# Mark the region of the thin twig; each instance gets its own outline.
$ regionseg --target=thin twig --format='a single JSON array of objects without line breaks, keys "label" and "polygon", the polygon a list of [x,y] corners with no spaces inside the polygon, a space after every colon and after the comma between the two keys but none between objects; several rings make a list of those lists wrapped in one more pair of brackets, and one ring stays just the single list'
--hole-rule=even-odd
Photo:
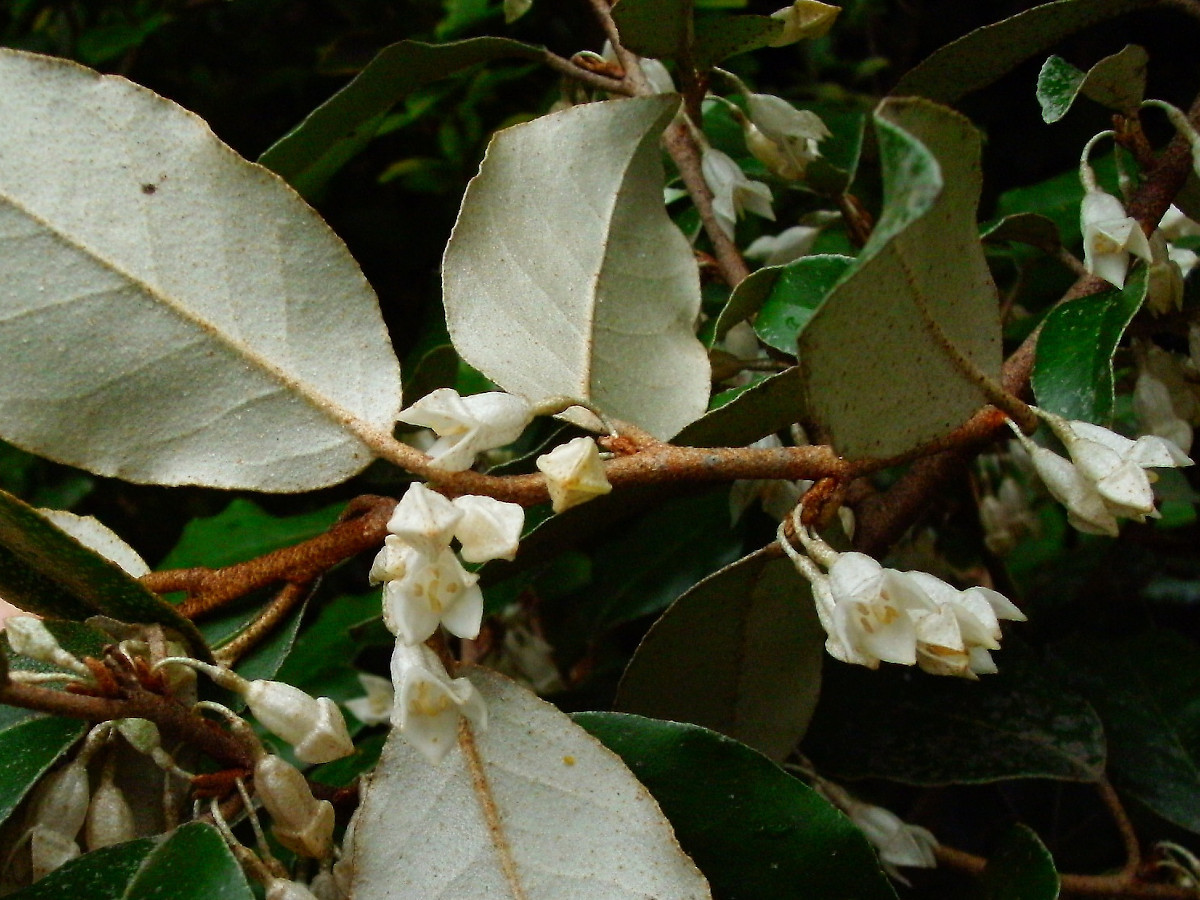
[{"label": "thin twig", "polygon": [[268,637],[294,608],[312,593],[312,585],[305,583],[289,583],[282,588],[275,597],[244,630],[232,640],[213,653],[217,663],[232,667],[247,653]]},{"label": "thin twig", "polygon": [[577,65],[570,60],[560,56],[546,49],[543,56],[543,62],[548,66],[566,77],[573,79],[593,88],[617,94],[632,94],[631,90],[623,80],[609,77],[589,70]]}]

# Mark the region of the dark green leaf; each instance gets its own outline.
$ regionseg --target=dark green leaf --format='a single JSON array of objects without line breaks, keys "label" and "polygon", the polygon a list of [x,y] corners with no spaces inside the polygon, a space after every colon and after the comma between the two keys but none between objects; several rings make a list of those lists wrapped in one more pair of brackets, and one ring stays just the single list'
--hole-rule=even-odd
[{"label": "dark green leaf", "polygon": [[997,80],[1026,59],[1040,54],[1069,35],[1111,18],[1153,5],[1157,0],[1057,0],[1033,8],[996,23],[979,28],[938,50],[902,77],[892,91],[895,96],[919,95],[945,103],[950,103]]},{"label": "dark green leaf", "polygon": [[821,303],[854,261],[850,257],[834,255],[814,255],[800,258],[782,268],[755,321],[755,331],[765,344],[784,353],[792,354],[796,352],[798,336]]},{"label": "dark green leaf", "polygon": [[282,664],[292,649],[308,603],[307,599],[292,610],[284,621],[276,625],[269,637],[255,647],[241,659],[235,667],[236,672],[247,680],[263,679],[268,680],[274,678]]},{"label": "dark green leaf", "polygon": [[993,243],[1002,242],[1020,242],[1037,248],[1048,254],[1057,253],[1062,244],[1057,225],[1052,219],[1036,213],[1026,212],[1006,216],[983,230],[980,235],[982,240]]},{"label": "dark green leaf", "polygon": [[283,547],[290,546],[323,533],[335,523],[345,505],[335,504],[312,512],[286,517],[277,517],[264,511],[252,501],[236,498],[220,513],[210,517],[194,519],[187,524],[179,541],[160,565],[160,569],[199,567],[219,568],[248,560]]},{"label": "dark green leaf", "polygon": [[380,592],[376,590],[360,594],[339,596],[325,603],[279,671],[278,678],[303,689],[314,695],[328,696],[339,701],[364,694],[353,667],[354,660],[361,647],[350,635],[350,628],[380,613]]},{"label": "dark green leaf", "polygon": [[1053,653],[1063,664],[1071,685],[1085,694],[1100,714],[1108,740],[1110,777],[1117,788],[1137,798],[1158,815],[1195,833],[1200,833],[1200,703],[1200,647],[1175,633],[1153,630],[1120,641],[1078,636],[1055,646]]},{"label": "dark green leaf", "polygon": [[750,274],[736,286],[719,314],[714,331],[715,339],[722,339],[733,326],[754,316],[770,294],[783,268],[782,266],[766,266]]},{"label": "dark green leaf", "polygon": [[190,823],[158,839],[142,839],[106,848],[71,861],[30,887],[11,896],[15,900],[84,900],[253,900],[253,894],[239,865],[215,828],[201,823]]},{"label": "dark green leaf", "polygon": [[707,69],[728,57],[767,46],[783,32],[783,21],[766,16],[742,15],[730,17],[708,17],[698,20],[695,24],[694,60],[698,68]]},{"label": "dark green leaf", "polygon": [[378,762],[388,735],[385,731],[367,737],[357,742],[354,754],[320,766],[307,773],[308,777],[317,782],[331,787],[342,788],[351,786],[357,778],[371,771]]},{"label": "dark green leaf", "polygon": [[841,813],[809,788],[749,747],[698,726],[612,713],[586,712],[573,715],[575,721],[620,755],[636,776],[649,789],[672,824],[680,844],[708,878],[715,896],[727,900],[887,900],[896,896],[861,832]]},{"label": "dark green leaf", "polygon": [[1056,56],[1048,57],[1039,74],[1037,88],[1037,98],[1041,106],[1043,120],[1048,123],[1056,122],[1064,116],[1080,93],[1102,104],[1125,114],[1135,114],[1144,96],[1148,55],[1144,49],[1136,45],[1127,45],[1121,52],[1103,59],[1085,73]]},{"label": "dark green leaf", "polygon": [[963,116],[920,98],[886,99],[874,113],[884,177],[884,208],[866,246],[800,333],[798,359],[810,418],[828,430],[832,444],[845,456],[891,457],[946,434],[966,421],[986,400],[976,372],[998,380],[1001,362],[1001,333],[996,292],[976,231],[976,212],[981,186],[980,135]]},{"label": "dark green leaf", "polygon": [[675,444],[687,446],[741,446],[749,444],[805,418],[806,414],[802,392],[803,386],[799,367],[792,367],[748,388],[731,401],[713,410],[689,425],[672,440]]},{"label": "dark green leaf", "polygon": [[0,492],[0,595],[22,609],[64,619],[81,619],[98,613],[129,623],[160,623],[178,631],[190,642],[197,653],[207,653],[203,640],[194,625],[118,566],[75,540],[24,503],[7,493]]},{"label": "dark green leaf", "polygon": [[0,706],[0,824],[5,821],[45,771],[72,745],[81,737],[86,729],[84,723],[64,718],[47,716],[8,706]]},{"label": "dark green leaf", "polygon": [[1035,833],[1025,825],[1017,824],[1010,829],[990,857],[980,879],[984,900],[1056,900],[1059,894],[1060,884],[1052,856]]},{"label": "dark green leaf", "polygon": [[663,59],[675,58],[686,52],[692,27],[692,0],[621,0],[613,7],[613,18],[619,30],[622,44],[628,49],[642,56]]},{"label": "dark green leaf", "polygon": [[422,85],[447,76],[475,64],[502,58],[542,59],[544,51],[540,48],[505,38],[484,37],[438,45],[405,40],[385,48],[351,81],[263,154],[258,162],[279,174],[304,196],[311,197],[335,171],[328,163],[330,157],[347,158],[347,146],[360,147],[373,135],[382,114],[408,93]]},{"label": "dark green leaf", "polygon": [[691,586],[741,556],[742,540],[729,529],[728,489],[719,488],[661,504],[597,548],[593,556],[594,580],[586,590],[564,600],[574,606],[593,611],[595,627],[602,630],[643,616],[660,612]]},{"label": "dark green leaf", "polygon": [[679,598],[648,632],[623,675],[614,709],[702,725],[735,738],[778,760],[786,756],[804,734],[820,692],[824,634],[817,619],[807,581],[800,577],[791,562],[759,551],[705,579]]},{"label": "dark green leaf", "polygon": [[843,778],[881,777],[912,784],[980,783],[1020,777],[1039,777],[1092,782],[1102,775],[1105,758],[1104,732],[1095,711],[1082,697],[1067,690],[1030,652],[1012,645],[995,656],[1000,673],[982,676],[978,682],[930,675],[904,667],[886,666],[876,671],[835,662],[826,666],[821,700],[803,747],[822,773]]},{"label": "dark green leaf", "polygon": [[1129,277],[1122,291],[1115,288],[1100,293],[1067,301],[1054,309],[1047,317],[1038,338],[1032,384],[1038,406],[1069,419],[1087,421],[1106,426],[1111,423],[1114,400],[1113,355],[1129,323],[1144,301],[1147,288],[1147,268],[1139,265]]}]

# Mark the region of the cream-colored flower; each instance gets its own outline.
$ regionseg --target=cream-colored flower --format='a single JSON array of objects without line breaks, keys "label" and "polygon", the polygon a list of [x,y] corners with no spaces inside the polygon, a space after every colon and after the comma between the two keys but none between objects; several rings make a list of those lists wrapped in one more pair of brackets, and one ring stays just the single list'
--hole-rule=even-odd
[{"label": "cream-colored flower", "polygon": [[782,98],[768,94],[748,93],[747,100],[751,124],[745,129],[747,147],[773,174],[788,180],[798,180],[804,177],[808,164],[819,156],[818,143],[832,134],[818,116],[809,110],[798,110]]},{"label": "cream-colored flower", "polygon": [[344,705],[363,725],[375,725],[387,723],[390,719],[391,712],[394,702],[394,690],[391,681],[386,678],[367,673],[358,673],[357,676],[366,694],[346,701]]},{"label": "cream-colored flower", "polygon": [[453,552],[447,547],[435,554],[413,553],[402,577],[385,582],[383,593],[384,624],[402,641],[409,644],[418,644],[428,639],[441,625],[456,636],[472,639],[478,635],[482,620],[483,600],[481,591],[477,584],[478,576],[465,570]]},{"label": "cream-colored flower", "polygon": [[780,20],[784,23],[784,28],[780,35],[770,42],[770,46],[780,47],[805,39],[812,39],[824,36],[830,29],[841,11],[839,7],[812,0],[796,0],[791,5],[772,13],[771,17]]},{"label": "cream-colored flower", "polygon": [[510,443],[517,438],[532,419],[532,407],[521,397],[501,392],[489,392],[463,397],[451,388],[441,388],[433,391],[400,413],[398,419],[406,423],[431,428],[439,437],[429,451],[432,466],[451,472],[466,470],[471,467],[477,454]]},{"label": "cream-colored flower", "polygon": [[1124,207],[1117,198],[1101,190],[1093,189],[1086,192],[1081,205],[1080,219],[1084,245],[1085,267],[1088,272],[1109,282],[1119,288],[1123,288],[1129,265],[1131,254],[1148,262],[1152,259],[1151,250],[1147,239],[1136,220],[1126,214]]},{"label": "cream-colored flower", "polygon": [[610,492],[611,488],[595,441],[588,437],[577,437],[536,458],[535,465],[545,475],[554,511],[561,512],[571,507]]},{"label": "cream-colored flower", "polygon": [[747,178],[735,161],[726,154],[707,145],[702,151],[701,166],[706,183],[713,194],[713,211],[721,227],[729,236],[733,236],[737,220],[745,210],[770,219],[774,219],[771,191],[767,185]]},{"label": "cream-colored flower", "polygon": [[519,504],[501,501],[485,496],[465,495],[454,499],[453,505],[462,515],[454,530],[454,536],[460,541],[462,558],[467,562],[480,563],[497,559],[514,559],[524,522],[524,510]]},{"label": "cream-colored flower", "polygon": [[465,717],[476,729],[483,730],[487,724],[487,712],[485,702],[467,678],[451,679],[435,653],[423,644],[409,646],[398,641],[393,654],[391,668],[395,694],[392,723],[412,745],[434,764],[439,763],[456,744],[460,717]]},{"label": "cream-colored flower", "polygon": [[224,685],[238,692],[245,700],[250,711],[262,726],[292,746],[297,758],[306,763],[318,764],[332,761],[352,754],[355,748],[350,738],[341,711],[329,697],[314,698],[293,685],[269,680],[239,681],[227,680]]}]

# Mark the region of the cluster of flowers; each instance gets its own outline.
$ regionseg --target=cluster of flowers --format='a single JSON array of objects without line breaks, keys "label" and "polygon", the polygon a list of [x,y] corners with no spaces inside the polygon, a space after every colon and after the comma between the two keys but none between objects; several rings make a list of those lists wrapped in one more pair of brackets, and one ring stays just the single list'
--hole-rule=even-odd
[{"label": "cluster of flowers", "polygon": [[[1136,220],[1128,215],[1121,201],[1098,187],[1097,179],[1089,163],[1090,153],[1097,140],[1115,135],[1111,130],[1096,134],[1085,146],[1080,163],[1080,179],[1085,189],[1080,212],[1086,271],[1123,289],[1132,256],[1143,260],[1149,265],[1147,303],[1151,310],[1160,314],[1180,308],[1183,300],[1183,276],[1197,261],[1197,255],[1190,250],[1173,247],[1168,241],[1193,233],[1195,224],[1173,205],[1164,216],[1159,226],[1148,238]],[[1172,123],[1191,144],[1197,171],[1200,172],[1200,139],[1182,111],[1161,101],[1148,99],[1143,105],[1163,108]]]},{"label": "cluster of flowers", "polygon": [[1092,423],[1068,420],[1043,410],[1033,408],[1068,451],[1069,459],[1035,443],[1013,425],[1018,438],[1030,455],[1034,469],[1053,497],[1067,508],[1069,522],[1077,529],[1087,533],[1117,535],[1119,518],[1130,518],[1143,523],[1147,517],[1157,518],[1149,468],[1190,466],[1193,462],[1171,441],[1155,435],[1148,435],[1132,440]]},{"label": "cluster of flowers", "polygon": [[1170,441],[1186,454],[1191,448],[1194,427],[1200,424],[1200,325],[1192,325],[1189,334],[1190,354],[1186,356],[1172,352],[1145,341],[1134,341],[1134,348],[1138,371],[1133,394],[1133,406],[1141,434],[1155,435]]},{"label": "cluster of flowers", "polygon": [[931,674],[956,676],[971,679],[998,671],[989,652],[1000,647],[1000,619],[1024,621],[1026,616],[1002,594],[982,586],[959,590],[931,574],[917,571],[905,572],[883,567],[875,559],[857,552],[838,552],[803,525],[795,512],[790,522],[806,553],[794,549],[782,523],[778,531],[779,542],[800,573],[811,583],[817,612],[827,636],[826,649],[835,659],[876,669],[881,662],[918,666]]},{"label": "cluster of flowers", "polygon": [[[397,639],[391,665],[391,681],[375,678],[363,679],[367,696],[351,701],[349,709],[365,722],[390,721],[430,762],[440,762],[455,744],[460,716],[479,729],[486,728],[487,708],[468,678],[452,678],[437,655],[425,642],[441,627],[459,638],[474,639],[480,632],[484,601],[476,577],[461,564],[514,558],[524,523],[523,507],[484,496],[464,495],[452,500],[415,482],[401,498],[387,526],[389,534],[370,571],[371,582],[383,584],[383,621]],[[477,455],[516,440],[535,412],[522,398],[498,391],[463,397],[450,388],[434,390],[400,414],[400,421],[431,428],[438,437],[429,449],[430,465],[448,472],[464,471],[473,464]],[[545,475],[554,510],[559,512],[611,490],[595,440],[580,436],[537,458],[536,465]]]}]

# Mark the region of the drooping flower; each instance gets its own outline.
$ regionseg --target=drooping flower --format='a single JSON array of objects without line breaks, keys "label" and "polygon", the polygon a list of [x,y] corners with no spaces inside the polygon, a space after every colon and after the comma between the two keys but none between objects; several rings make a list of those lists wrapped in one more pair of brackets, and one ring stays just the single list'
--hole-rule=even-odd
[{"label": "drooping flower", "polygon": [[463,516],[463,511],[447,498],[419,482],[413,482],[401,498],[387,524],[388,531],[403,543],[426,555],[433,555],[448,547],[455,530]]},{"label": "drooping flower", "polygon": [[341,712],[334,701],[327,697],[314,698],[295,686],[282,682],[264,680],[246,681],[235,675],[233,679],[228,678],[218,683],[241,694],[252,713],[262,726],[292,746],[297,758],[306,763],[321,764],[350,755],[355,749],[349,735]]},{"label": "drooping flower", "polygon": [[359,672],[357,676],[366,694],[346,701],[344,705],[363,725],[375,725],[387,723],[390,719],[392,709],[394,702],[394,688],[389,679],[367,673]]},{"label": "drooping flower", "polygon": [[478,576],[465,570],[448,545],[433,555],[412,552],[402,577],[385,582],[383,593],[383,612],[385,625],[403,642],[413,644],[424,642],[442,625],[453,634],[470,640],[478,635],[482,620],[483,602],[482,593],[477,584]]},{"label": "drooping flower", "polygon": [[804,39],[811,39],[821,37],[829,31],[841,10],[839,7],[812,0],[796,0],[792,4],[771,14],[772,18],[780,20],[785,24],[782,31],[769,45],[778,48]]},{"label": "drooping flower", "polygon": [[489,497],[473,495],[464,495],[452,500],[454,506],[462,515],[454,530],[454,535],[460,542],[461,557],[468,562],[479,563],[499,559],[511,559],[515,556],[524,522],[524,509],[518,504],[498,500]]},{"label": "drooping flower", "polygon": [[909,881],[897,871],[896,866],[927,868],[936,868],[936,858],[933,851],[939,844],[935,836],[925,828],[905,822],[888,809],[862,801],[840,786],[818,777],[813,785],[817,792],[843,811],[860,830],[875,849],[884,870],[894,879],[907,885]]},{"label": "drooping flower", "polygon": [[1066,420],[1059,416],[1035,409],[1065,446],[1070,456],[1069,461],[1047,449],[1036,445],[1013,426],[1031,456],[1036,470],[1052,495],[1067,508],[1069,522],[1079,530],[1090,533],[1117,535],[1117,518],[1130,518],[1140,521],[1157,516],[1148,468],[1189,466],[1193,463],[1174,443],[1152,434],[1131,440],[1093,423]]},{"label": "drooping flower", "polygon": [[611,488],[595,441],[588,437],[577,437],[536,458],[535,465],[545,475],[553,509],[556,513],[610,492]]},{"label": "drooping flower", "polygon": [[790,520],[808,555],[801,553],[791,546],[782,524],[778,532],[781,547],[812,586],[816,609],[827,636],[826,649],[834,658],[875,669],[882,661],[917,666],[932,674],[971,678],[996,671],[988,651],[999,647],[999,618],[1024,620],[1023,614],[1002,595],[979,586],[960,591],[928,573],[899,571],[884,567],[871,557],[855,552],[839,553],[800,523],[794,512]]},{"label": "drooping flower", "polygon": [[328,856],[332,849],[335,816],[331,802],[314,798],[306,779],[296,768],[279,756],[264,753],[255,763],[254,772],[255,792],[273,819],[273,834],[286,848],[297,854],[311,858],[322,859]]},{"label": "drooping flower", "polygon": [[428,394],[400,413],[399,421],[430,428],[439,436],[429,453],[433,467],[453,472],[466,470],[473,464],[477,454],[509,443],[516,439],[532,419],[532,408],[523,398],[503,392],[488,392],[462,397],[452,388],[440,388]]},{"label": "drooping flower", "polygon": [[465,717],[476,729],[483,730],[487,724],[487,711],[483,699],[467,678],[451,679],[435,653],[423,644],[408,645],[398,641],[393,654],[391,668],[395,694],[392,723],[414,747],[433,763],[439,763],[455,745],[460,717]]},{"label": "drooping flower", "polygon": [[702,151],[701,168],[706,182],[713,195],[713,211],[721,227],[729,236],[733,237],[737,219],[746,210],[769,219],[775,219],[771,205],[772,199],[770,188],[761,182],[750,180],[734,160],[726,154],[707,145]]},{"label": "drooping flower", "polygon": [[748,149],[775,175],[788,180],[798,180],[803,178],[810,162],[820,156],[817,144],[831,134],[819,116],[808,110],[798,110],[782,98],[770,94],[747,93],[747,102],[751,124],[745,131]]},{"label": "drooping flower", "polygon": [[1118,288],[1123,288],[1130,261],[1131,254],[1148,262],[1152,259],[1149,243],[1138,222],[1128,215],[1120,201],[1112,195],[1098,189],[1091,189],[1086,192],[1081,205],[1080,220],[1084,246],[1084,265],[1088,272],[1109,282]]},{"label": "drooping flower", "polygon": [[1037,521],[1020,485],[1013,476],[1005,476],[994,493],[986,493],[979,500],[979,519],[984,532],[985,545],[994,553],[1002,555],[1011,551],[1022,536],[1035,531],[1037,527]]}]

